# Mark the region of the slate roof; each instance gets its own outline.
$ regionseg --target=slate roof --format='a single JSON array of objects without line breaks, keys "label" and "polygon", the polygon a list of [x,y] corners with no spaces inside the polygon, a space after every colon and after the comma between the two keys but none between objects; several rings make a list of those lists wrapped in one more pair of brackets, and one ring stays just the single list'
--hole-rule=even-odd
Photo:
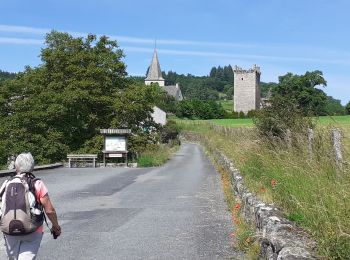
[{"label": "slate roof", "polygon": [[168,94],[169,95],[174,97],[176,101],[180,101],[184,99],[183,98],[181,90],[179,86],[177,85],[171,85],[169,86],[162,86],[162,87]]},{"label": "slate roof", "polygon": [[162,76],[162,72],[161,71],[159,62],[156,49],[155,48],[154,52],[151,65],[150,66],[148,70],[147,76],[145,80],[149,80],[147,81],[154,80],[164,80]]}]

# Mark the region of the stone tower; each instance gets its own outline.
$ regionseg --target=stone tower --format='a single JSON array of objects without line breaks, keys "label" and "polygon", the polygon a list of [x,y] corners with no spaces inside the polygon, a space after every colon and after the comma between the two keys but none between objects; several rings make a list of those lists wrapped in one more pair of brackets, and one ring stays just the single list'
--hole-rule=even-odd
[{"label": "stone tower", "polygon": [[145,82],[146,85],[150,85],[152,83],[157,83],[162,87],[165,85],[165,81],[163,77],[162,78],[162,74],[160,66],[156,49],[155,48],[153,55],[152,61],[150,66],[149,66]]},{"label": "stone tower", "polygon": [[234,112],[243,112],[246,114],[251,110],[256,110],[260,109],[261,98],[260,83],[260,67],[254,65],[251,69],[245,70],[237,66],[234,67]]}]

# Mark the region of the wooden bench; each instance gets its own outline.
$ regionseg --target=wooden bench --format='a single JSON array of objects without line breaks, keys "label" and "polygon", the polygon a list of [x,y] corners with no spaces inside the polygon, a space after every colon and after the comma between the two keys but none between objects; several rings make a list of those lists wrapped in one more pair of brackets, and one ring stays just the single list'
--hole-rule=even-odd
[{"label": "wooden bench", "polygon": [[94,169],[96,166],[96,164],[97,154],[69,154],[67,155],[68,163],[69,168],[71,168],[72,161],[73,162],[92,162]]}]

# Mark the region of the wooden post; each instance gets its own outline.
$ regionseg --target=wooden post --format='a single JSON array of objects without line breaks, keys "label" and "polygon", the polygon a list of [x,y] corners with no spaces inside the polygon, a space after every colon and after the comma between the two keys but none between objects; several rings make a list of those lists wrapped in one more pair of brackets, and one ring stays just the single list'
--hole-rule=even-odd
[{"label": "wooden post", "polygon": [[290,148],[292,143],[292,134],[289,128],[288,130],[287,128],[286,133],[285,140],[286,140],[288,148]]},{"label": "wooden post", "polygon": [[343,165],[342,151],[341,146],[341,132],[339,129],[335,128],[333,129],[332,130],[332,139],[333,151],[334,149],[336,163],[339,169],[341,170]]},{"label": "wooden post", "polygon": [[312,160],[313,156],[313,146],[314,134],[313,129],[309,128],[308,129],[308,147],[309,159]]}]

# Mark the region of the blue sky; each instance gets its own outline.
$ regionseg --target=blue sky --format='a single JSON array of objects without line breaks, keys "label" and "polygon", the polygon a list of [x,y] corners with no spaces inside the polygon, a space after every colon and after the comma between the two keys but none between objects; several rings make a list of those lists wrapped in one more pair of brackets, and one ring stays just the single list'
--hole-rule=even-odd
[{"label": "blue sky", "polygon": [[322,71],[328,84],[324,91],[346,104],[350,99],[350,1],[346,0],[193,0],[151,0],[145,1],[125,0],[121,1],[117,0],[44,0],[0,0],[0,70],[13,71],[22,71],[25,65],[36,66],[41,63],[39,55],[43,44],[45,33],[53,29],[68,32],[79,37],[88,33],[109,36],[118,41],[120,47],[124,50],[128,73],[132,75],[143,75],[151,61],[155,38],[157,41],[157,49],[162,70],[197,75],[207,75],[213,66],[237,65],[248,68],[255,64],[260,65],[262,72],[262,81],[277,81],[279,76],[289,72],[300,74],[317,69]]}]

